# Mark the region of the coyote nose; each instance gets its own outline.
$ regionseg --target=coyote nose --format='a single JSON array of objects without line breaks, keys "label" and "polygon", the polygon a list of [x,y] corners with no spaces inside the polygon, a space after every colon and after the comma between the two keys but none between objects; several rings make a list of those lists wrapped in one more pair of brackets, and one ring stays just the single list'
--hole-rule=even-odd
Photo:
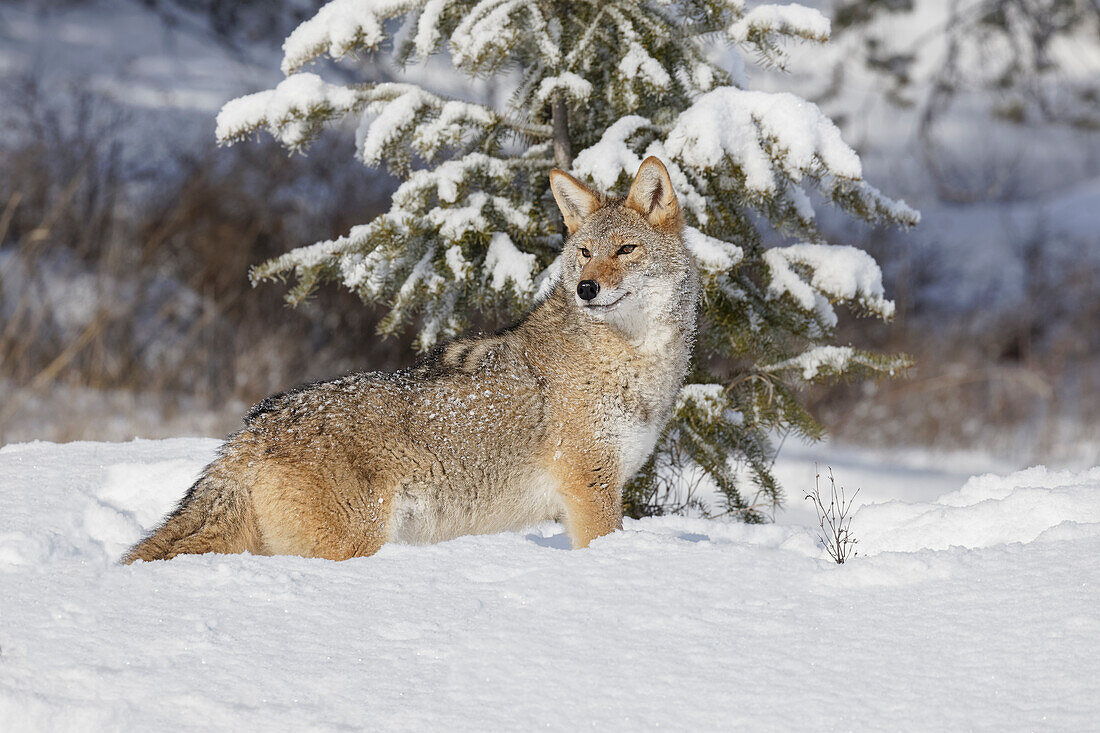
[{"label": "coyote nose", "polygon": [[577,287],[577,293],[580,298],[586,301],[590,301],[595,298],[599,290],[599,284],[593,280],[580,281]]}]

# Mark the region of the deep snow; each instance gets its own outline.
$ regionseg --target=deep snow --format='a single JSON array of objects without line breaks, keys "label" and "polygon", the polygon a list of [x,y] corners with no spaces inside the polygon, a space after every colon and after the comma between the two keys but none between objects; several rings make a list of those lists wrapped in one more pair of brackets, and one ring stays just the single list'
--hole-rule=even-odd
[{"label": "deep snow", "polygon": [[[1100,548],[1100,470],[1052,473],[1042,469],[964,480],[943,460],[892,466],[856,451],[837,452],[837,478],[864,491],[852,525],[861,554],[842,567],[833,565],[815,543],[804,508],[778,515],[776,525],[754,526],[680,517],[627,522],[625,529],[574,553],[557,525],[424,547],[389,545],[376,556],[339,563],[290,557],[208,556],[122,567],[115,560],[176,501],[218,444],[205,438],[124,443],[22,444],[0,448],[0,730],[237,728],[508,729],[641,728],[791,730],[1089,729],[1100,714],[1100,596],[1095,556]],[[814,470],[803,449],[777,468],[790,486],[808,483]]]}]

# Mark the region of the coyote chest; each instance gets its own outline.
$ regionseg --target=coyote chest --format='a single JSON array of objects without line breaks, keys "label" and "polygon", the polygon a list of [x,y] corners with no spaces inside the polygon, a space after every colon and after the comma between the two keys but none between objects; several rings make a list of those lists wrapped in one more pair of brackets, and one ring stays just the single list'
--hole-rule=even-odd
[{"label": "coyote chest", "polygon": [[614,449],[618,459],[620,473],[624,480],[630,478],[647,460],[670,416],[687,365],[689,346],[679,333],[666,333],[652,339],[648,347],[621,361],[613,372],[598,402],[596,435]]},{"label": "coyote chest", "polygon": [[643,465],[652,452],[661,433],[664,424],[654,421],[648,422],[637,417],[625,416],[614,422],[608,433],[608,440],[615,448],[619,458],[620,470],[623,476],[630,477]]}]

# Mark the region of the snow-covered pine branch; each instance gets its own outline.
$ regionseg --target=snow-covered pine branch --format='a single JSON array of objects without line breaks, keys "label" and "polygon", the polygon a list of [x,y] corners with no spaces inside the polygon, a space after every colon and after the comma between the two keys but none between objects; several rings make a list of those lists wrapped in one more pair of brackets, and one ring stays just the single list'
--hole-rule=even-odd
[{"label": "snow-covered pine branch", "polygon": [[768,290],[774,297],[789,296],[802,310],[815,312],[829,325],[836,325],[836,315],[832,305],[838,303],[855,303],[864,310],[885,319],[892,318],[895,304],[885,298],[881,271],[874,259],[864,251],[850,246],[811,244],[806,243],[768,249],[762,256],[770,275]]},{"label": "snow-covered pine branch", "polygon": [[216,136],[219,142],[229,144],[245,139],[262,129],[268,132],[287,148],[294,150],[302,149],[318,135],[322,126],[331,120],[341,118],[365,106],[369,100],[370,90],[326,83],[316,74],[303,73],[288,77],[275,88],[235,99],[225,104],[217,116],[216,125]]},{"label": "snow-covered pine branch", "polygon": [[[430,0],[332,0],[319,10],[313,18],[301,24],[284,42],[283,74],[291,75],[317,57],[324,54],[336,60],[352,53],[376,51],[387,39],[385,21],[424,9]],[[446,3],[431,2],[436,11]]]},{"label": "snow-covered pine branch", "polygon": [[789,5],[762,5],[753,8],[728,27],[727,32],[731,40],[744,44],[751,44],[765,60],[782,68],[787,60],[781,45],[784,39],[795,37],[809,41],[824,43],[830,38],[831,22],[818,10],[793,4]]},{"label": "snow-covered pine branch", "polygon": [[[733,177],[720,189],[725,196],[733,193],[744,199],[774,199],[780,195],[788,197],[795,212],[807,224],[814,219],[813,207],[801,184],[809,177],[827,198],[846,208],[863,206],[880,216],[911,225],[918,223],[920,215],[902,202],[892,201],[862,180],[862,169],[857,153],[842,140],[839,129],[814,104],[788,93],[771,93],[723,87],[702,95],[664,127],[638,115],[623,116],[607,129],[598,142],[576,155],[574,170],[598,184],[608,188],[621,178],[628,181],[644,157],[655,154],[673,162],[670,174],[687,209],[702,226],[708,222],[708,198],[698,188],[713,191],[714,187],[693,184],[723,177]],[[640,139],[639,131],[658,133],[641,152],[630,141]]]},{"label": "snow-covered pine branch", "polygon": [[882,358],[883,356],[855,349],[850,346],[823,345],[810,347],[802,353],[777,363],[764,366],[762,369],[767,372],[779,373],[789,371],[795,374],[805,382],[819,381],[826,378],[852,375],[857,369],[868,373],[891,374],[910,365],[905,357]]},{"label": "snow-covered pine branch", "polygon": [[319,134],[324,125],[354,113],[363,112],[364,116],[358,132],[357,149],[361,160],[369,166],[384,162],[399,169],[408,162],[407,148],[425,160],[434,160],[441,150],[475,146],[485,138],[503,131],[519,132],[530,137],[547,139],[552,131],[545,125],[518,123],[484,105],[444,98],[411,84],[393,83],[347,87],[327,83],[314,73],[297,73],[282,81],[276,88],[235,99],[224,105],[217,118],[216,135],[219,142],[230,145],[265,129],[290,150],[303,150]]}]

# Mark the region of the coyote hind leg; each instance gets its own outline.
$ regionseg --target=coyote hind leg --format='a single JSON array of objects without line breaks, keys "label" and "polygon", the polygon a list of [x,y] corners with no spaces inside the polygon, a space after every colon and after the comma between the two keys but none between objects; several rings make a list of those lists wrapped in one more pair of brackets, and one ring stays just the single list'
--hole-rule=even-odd
[{"label": "coyote hind leg", "polygon": [[252,495],[264,544],[271,554],[288,554],[336,560],[373,555],[392,535],[393,491],[384,489],[358,471],[335,472],[320,477],[315,471],[291,466],[271,466],[264,472],[264,479],[253,486]]}]

